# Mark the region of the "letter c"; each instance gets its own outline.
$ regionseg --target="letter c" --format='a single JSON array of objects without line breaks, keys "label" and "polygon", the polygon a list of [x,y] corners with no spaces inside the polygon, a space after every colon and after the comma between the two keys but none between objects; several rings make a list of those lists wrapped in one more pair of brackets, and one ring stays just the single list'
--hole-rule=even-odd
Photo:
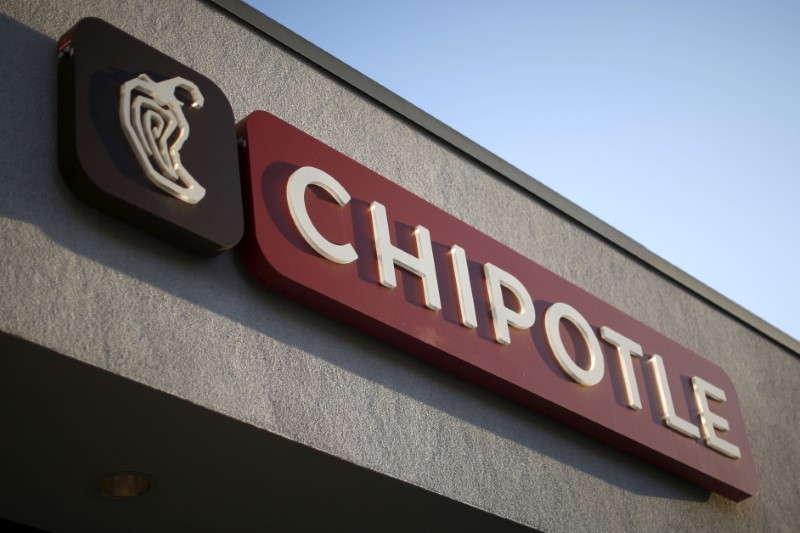
[{"label": "letter c", "polygon": [[304,239],[314,250],[327,259],[340,264],[347,264],[356,260],[358,256],[355,250],[351,244],[336,244],[329,241],[322,236],[313,224],[308,214],[305,199],[305,191],[308,186],[315,185],[323,189],[342,207],[352,199],[349,194],[340,183],[327,173],[317,168],[306,166],[294,171],[289,178],[287,185],[287,202],[292,219]]}]

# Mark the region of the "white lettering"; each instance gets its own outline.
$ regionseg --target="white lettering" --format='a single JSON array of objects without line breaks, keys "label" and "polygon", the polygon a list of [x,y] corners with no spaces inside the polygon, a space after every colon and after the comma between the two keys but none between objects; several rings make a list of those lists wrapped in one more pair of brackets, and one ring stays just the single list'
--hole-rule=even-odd
[{"label": "white lettering", "polygon": [[[586,386],[593,386],[600,382],[604,375],[604,359],[600,345],[588,322],[577,310],[565,303],[559,302],[550,306],[545,313],[545,331],[549,347],[557,362],[564,372],[576,382]],[[590,357],[589,369],[584,369],[573,361],[566,349],[561,336],[560,323],[561,319],[565,319],[574,325],[582,336]]]},{"label": "white lettering", "polygon": [[315,185],[323,189],[337,202],[339,206],[343,206],[350,201],[350,196],[343,186],[331,176],[323,171],[313,167],[302,167],[291,174],[287,186],[287,202],[292,219],[305,241],[316,251],[325,258],[340,264],[347,264],[356,260],[358,256],[351,244],[337,245],[324,238],[315,227],[309,217],[305,201],[305,191],[308,186]]},{"label": "white lettering", "polygon": [[[601,343],[588,321],[573,307],[563,302],[551,304],[544,314],[544,334],[553,357],[563,372],[578,384],[591,387],[601,382],[605,371],[605,361]],[[740,448],[719,435],[730,430],[728,419],[710,410],[709,401],[726,402],[726,395],[723,390],[697,376],[690,378],[699,427],[676,413],[663,359],[655,353],[648,360],[652,375],[662,420],[667,427],[688,438],[702,439],[710,449],[733,459],[741,458]],[[369,206],[380,284],[391,289],[397,286],[396,266],[419,277],[422,283],[425,306],[433,310],[441,310],[441,300],[430,233],[424,226],[416,226],[413,231],[416,248],[416,256],[392,244],[386,207],[374,200]],[[322,170],[312,167],[303,167],[294,171],[288,179],[286,197],[291,218],[305,242],[322,257],[339,264],[350,264],[359,258],[351,243],[336,244],[323,237],[311,220],[305,198],[308,187],[314,185],[326,191],[341,208],[352,200],[346,189],[334,178]],[[491,263],[484,263],[483,268],[495,342],[509,346],[511,339],[509,327],[524,330],[531,328],[536,321],[536,313],[530,293],[518,278]],[[644,358],[641,344],[606,326],[599,328],[599,336],[616,349],[627,406],[635,411],[643,408],[634,366],[634,358]],[[465,249],[453,244],[449,252],[460,323],[471,330],[477,327],[477,315]],[[588,355],[588,368],[579,365],[566,348],[561,327],[562,320],[569,322],[582,339]],[[506,306],[506,296],[514,300]]]},{"label": "white lettering", "polygon": [[638,410],[642,408],[637,381],[633,367],[632,358],[637,357],[641,358],[643,355],[643,350],[639,344],[606,326],[600,328],[601,336],[603,339],[617,348],[617,353],[628,406],[634,410]]},{"label": "white lettering", "polygon": [[725,391],[694,375],[692,381],[696,405],[704,441],[711,448],[734,459],[739,459],[741,455],[740,449],[735,445],[723,439],[716,433],[716,429],[726,432],[730,429],[727,419],[711,411],[709,407],[708,398],[721,402],[726,401]]},{"label": "white lettering", "polygon": [[441,309],[440,297],[430,236],[428,230],[420,225],[414,229],[418,258],[391,244],[388,222],[385,207],[375,200],[370,206],[370,210],[378,264],[380,283],[387,288],[395,288],[397,284],[394,266],[396,265],[420,277],[422,281],[425,305],[432,310],[437,310]]},{"label": "white lettering", "polygon": [[[518,329],[528,329],[535,323],[535,310],[529,293],[517,278],[490,263],[486,263],[484,267],[495,338],[498,343],[505,345],[510,344],[511,340],[508,326],[510,325]],[[504,287],[513,294],[520,306],[519,313],[505,306],[502,288]]]},{"label": "white lettering", "polygon": [[681,434],[691,438],[700,438],[700,433],[698,428],[686,420],[680,417],[675,413],[674,406],[662,358],[658,354],[653,354],[649,360],[652,370],[659,396],[662,419],[667,426]]},{"label": "white lettering", "polygon": [[477,319],[466,257],[464,249],[457,245],[452,245],[450,252],[452,267],[456,286],[457,300],[458,298],[461,324],[469,328],[477,328]]}]

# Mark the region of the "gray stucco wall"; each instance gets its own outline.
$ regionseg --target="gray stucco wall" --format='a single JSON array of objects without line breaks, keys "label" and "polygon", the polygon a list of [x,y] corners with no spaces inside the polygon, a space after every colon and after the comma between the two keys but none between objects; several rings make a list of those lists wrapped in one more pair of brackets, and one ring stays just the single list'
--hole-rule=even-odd
[{"label": "gray stucco wall", "polygon": [[[797,355],[749,329],[542,204],[508,181],[493,174],[210,5],[192,1],[58,2],[29,0],[0,3],[1,44],[0,119],[4,132],[0,153],[0,329],[242,421],[485,510],[546,531],[597,530],[800,530],[797,440],[800,368]],[[192,257],[88,208],[71,194],[58,173],[56,155],[56,39],[84,16],[98,16],[206,75],[226,92],[238,121],[257,108],[273,113],[721,366],[731,376],[741,402],[762,486],[760,494],[738,505],[709,493],[417,361],[261,288],[247,275],[234,252],[209,261]]]}]

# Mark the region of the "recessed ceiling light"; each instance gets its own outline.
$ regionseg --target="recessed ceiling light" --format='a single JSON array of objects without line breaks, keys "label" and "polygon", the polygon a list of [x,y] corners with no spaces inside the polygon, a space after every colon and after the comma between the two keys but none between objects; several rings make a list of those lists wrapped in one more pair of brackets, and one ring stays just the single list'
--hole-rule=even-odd
[{"label": "recessed ceiling light", "polygon": [[140,473],[128,472],[123,473],[116,473],[107,475],[100,479],[95,484],[95,490],[102,496],[109,498],[120,499],[129,498],[141,495],[145,493],[150,489],[152,484],[150,477]]}]

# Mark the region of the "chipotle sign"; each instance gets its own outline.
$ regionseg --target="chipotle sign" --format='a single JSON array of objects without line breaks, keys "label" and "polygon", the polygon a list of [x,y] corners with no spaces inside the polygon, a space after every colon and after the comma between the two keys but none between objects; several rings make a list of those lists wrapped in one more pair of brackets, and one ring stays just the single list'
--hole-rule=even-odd
[{"label": "chipotle sign", "polygon": [[754,495],[758,488],[757,475],[734,387],[722,369],[383,177],[270,114],[258,110],[239,124],[246,230],[239,250],[249,270],[262,284],[486,388],[557,419],[737,502]]}]

